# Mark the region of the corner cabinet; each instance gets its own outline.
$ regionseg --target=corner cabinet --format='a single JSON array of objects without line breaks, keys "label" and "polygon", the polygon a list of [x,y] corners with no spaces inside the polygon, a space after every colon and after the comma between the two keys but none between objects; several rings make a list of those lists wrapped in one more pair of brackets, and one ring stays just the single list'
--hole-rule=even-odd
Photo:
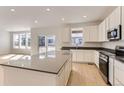
[{"label": "corner cabinet", "polygon": [[97,25],[95,26],[85,26],[83,29],[84,38],[84,42],[98,42],[98,26]]}]

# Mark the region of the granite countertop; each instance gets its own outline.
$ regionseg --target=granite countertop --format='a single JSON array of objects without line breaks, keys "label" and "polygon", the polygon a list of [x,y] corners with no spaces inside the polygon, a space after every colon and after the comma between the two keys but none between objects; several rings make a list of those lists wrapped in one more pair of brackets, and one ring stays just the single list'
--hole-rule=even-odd
[{"label": "granite countertop", "polygon": [[94,50],[99,51],[99,52],[109,56],[110,57],[120,61],[124,63],[124,56],[116,56],[115,51],[115,50],[101,47],[78,47],[68,46],[64,46],[60,49],[65,50],[75,49],[88,50]]},{"label": "granite countertop", "polygon": [[5,66],[18,68],[32,70],[42,72],[50,73],[54,74],[58,74],[61,69],[63,66],[71,56],[71,55],[69,51],[59,51],[57,52],[51,52],[45,53],[34,55],[29,58],[21,58],[17,60],[10,60],[6,62],[0,64],[0,65]]}]

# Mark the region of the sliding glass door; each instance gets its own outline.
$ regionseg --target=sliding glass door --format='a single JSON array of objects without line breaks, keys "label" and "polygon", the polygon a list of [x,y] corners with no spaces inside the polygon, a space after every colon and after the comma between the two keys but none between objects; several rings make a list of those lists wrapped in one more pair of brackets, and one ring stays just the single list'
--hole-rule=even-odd
[{"label": "sliding glass door", "polygon": [[40,35],[39,38],[39,53],[44,53],[52,51],[55,51],[55,35],[46,36],[44,35]]}]

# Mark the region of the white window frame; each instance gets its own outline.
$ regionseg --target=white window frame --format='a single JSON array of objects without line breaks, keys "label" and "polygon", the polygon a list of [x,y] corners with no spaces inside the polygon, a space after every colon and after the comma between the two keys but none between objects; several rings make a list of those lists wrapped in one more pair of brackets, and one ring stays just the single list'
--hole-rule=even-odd
[{"label": "white window frame", "polygon": [[[13,46],[12,47],[13,47],[13,49],[31,49],[31,46],[30,47],[28,46],[28,34],[30,34],[31,35],[31,33],[30,32],[15,32],[15,33],[12,33],[12,37],[13,37],[12,43],[13,42]],[[24,47],[21,46],[21,38],[20,37],[21,34],[25,34],[26,37],[26,45]],[[14,36],[15,34],[19,36],[19,46],[18,47],[15,47],[15,45],[14,45]],[[30,37],[31,37],[31,36]],[[30,42],[31,43],[31,42]],[[31,45],[31,44],[30,45]]]},{"label": "white window frame", "polygon": [[30,46],[28,46],[28,34],[30,34],[30,40],[31,38],[31,33],[28,32],[26,35],[26,45],[28,49],[31,49],[31,40],[30,42]]},{"label": "white window frame", "polygon": [[[83,28],[72,28],[71,31],[71,44],[74,46],[82,46],[84,42],[83,40],[82,44],[79,45],[73,44],[72,39],[72,35],[73,31],[81,31],[83,36]],[[84,40],[83,37],[82,35],[82,39]]]},{"label": "white window frame", "polygon": [[[19,35],[20,37],[19,39],[20,43],[19,45],[20,49],[26,49],[26,43],[25,46],[22,46],[21,43],[22,41],[21,40],[21,35],[24,34],[24,35],[26,39],[26,33],[20,33]],[[26,42],[27,42],[27,41],[26,40]]]},{"label": "white window frame", "polygon": [[[38,35],[41,36],[45,36],[45,46],[44,47],[46,52],[48,52],[48,46],[49,48],[48,43],[48,37],[51,36],[55,36],[55,47],[54,45],[56,51],[56,35]],[[38,51],[39,51],[40,54],[40,46]],[[39,42],[38,41],[38,43],[39,43]]]},{"label": "white window frame", "polygon": [[[14,35],[19,35],[18,36],[18,39],[20,39],[20,38],[19,34],[15,33],[16,34],[13,34],[13,48],[18,49],[19,47],[20,46],[15,46],[15,39],[14,41],[15,37]],[[19,43],[20,45],[20,40],[18,41]]]}]

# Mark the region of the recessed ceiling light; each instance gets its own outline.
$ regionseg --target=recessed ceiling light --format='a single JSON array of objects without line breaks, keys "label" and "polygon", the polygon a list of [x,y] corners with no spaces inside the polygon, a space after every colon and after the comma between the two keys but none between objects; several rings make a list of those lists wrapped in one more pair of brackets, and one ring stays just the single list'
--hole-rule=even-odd
[{"label": "recessed ceiling light", "polygon": [[45,10],[49,12],[50,10],[50,8],[48,8]]},{"label": "recessed ceiling light", "polygon": [[64,19],[66,18],[61,18],[62,21],[66,20]]},{"label": "recessed ceiling light", "polygon": [[36,21],[35,19],[34,23],[38,23],[37,19]]},{"label": "recessed ceiling light", "polygon": [[10,9],[11,12],[15,12],[15,9]]},{"label": "recessed ceiling light", "polygon": [[85,18],[88,16],[83,16]]}]

